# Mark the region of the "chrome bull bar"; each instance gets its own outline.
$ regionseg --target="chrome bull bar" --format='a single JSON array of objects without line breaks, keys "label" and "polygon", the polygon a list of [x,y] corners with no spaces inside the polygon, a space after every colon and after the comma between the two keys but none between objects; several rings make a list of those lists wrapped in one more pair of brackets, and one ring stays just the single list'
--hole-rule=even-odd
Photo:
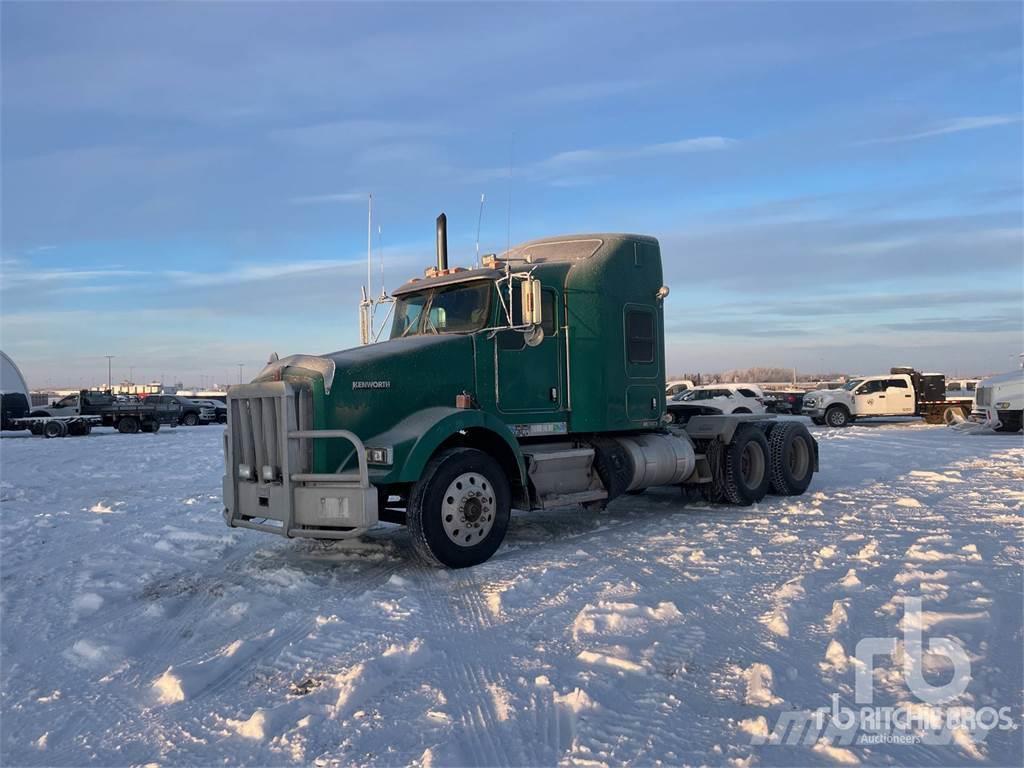
[{"label": "chrome bull bar", "polygon": [[[232,527],[243,527],[290,537],[298,536],[333,539],[349,538],[360,534],[378,522],[377,490],[369,481],[365,447],[360,438],[350,431],[342,429],[312,430],[312,397],[309,389],[281,381],[232,386],[227,393],[228,419],[224,435],[225,469],[223,484],[225,522]],[[311,473],[313,440],[342,439],[351,444],[357,459],[357,471],[331,473]]]}]

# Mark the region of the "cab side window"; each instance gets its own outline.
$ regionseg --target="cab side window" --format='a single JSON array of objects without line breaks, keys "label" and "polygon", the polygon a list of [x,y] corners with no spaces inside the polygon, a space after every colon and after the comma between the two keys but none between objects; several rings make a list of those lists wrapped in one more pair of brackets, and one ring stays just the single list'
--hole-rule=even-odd
[{"label": "cab side window", "polygon": [[891,379],[887,381],[887,388],[898,388],[907,389],[908,387],[906,381],[901,379]]},{"label": "cab side window", "polygon": [[555,335],[558,327],[557,308],[557,304],[554,291],[550,290],[543,290],[541,299],[542,305],[542,328],[546,337],[550,337]]},{"label": "cab side window", "polygon": [[857,394],[864,395],[877,393],[883,391],[886,387],[886,380],[873,380],[863,383],[856,393]]}]

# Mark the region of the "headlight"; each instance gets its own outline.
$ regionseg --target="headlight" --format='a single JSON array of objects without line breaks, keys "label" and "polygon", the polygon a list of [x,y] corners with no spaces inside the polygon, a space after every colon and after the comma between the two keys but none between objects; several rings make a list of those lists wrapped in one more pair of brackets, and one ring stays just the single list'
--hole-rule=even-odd
[{"label": "headlight", "polygon": [[262,467],[261,471],[262,479],[267,483],[274,483],[277,479],[277,468],[267,465]]},{"label": "headlight", "polygon": [[995,403],[995,408],[1005,410],[1010,408],[1011,404],[1009,401],[1004,401]]},{"label": "headlight", "polygon": [[371,464],[391,466],[393,459],[391,447],[379,448],[367,447],[366,452],[367,462]]},{"label": "headlight", "polygon": [[246,480],[254,480],[253,470],[251,466],[246,464],[239,464],[238,467],[238,474],[241,479]]},{"label": "headlight", "polygon": [[804,404],[808,406],[813,406],[817,403],[816,402],[815,398],[804,398]]}]

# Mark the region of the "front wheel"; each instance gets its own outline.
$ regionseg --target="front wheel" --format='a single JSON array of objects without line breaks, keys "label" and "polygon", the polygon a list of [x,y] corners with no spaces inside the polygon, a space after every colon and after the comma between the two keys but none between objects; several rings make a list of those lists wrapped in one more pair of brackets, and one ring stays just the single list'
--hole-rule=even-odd
[{"label": "front wheel", "polygon": [[827,424],[831,427],[839,428],[847,426],[850,422],[850,414],[843,406],[832,406],[826,411],[825,418]]},{"label": "front wheel", "polygon": [[1010,411],[1006,412],[1002,412],[998,414],[1000,425],[995,431],[1006,433],[1013,433],[1021,431],[1024,420],[1024,411]]},{"label": "front wheel", "polygon": [[414,549],[421,559],[431,564],[459,568],[475,565],[486,561],[497,549],[504,537],[509,523],[511,508],[509,482],[498,462],[480,450],[468,448],[454,448],[442,452],[431,460],[412,489],[407,507],[407,523],[411,533]]},{"label": "front wheel", "polygon": [[182,424],[186,426],[194,426],[198,424],[199,420],[199,416],[193,412],[190,412],[185,414],[182,418]]}]

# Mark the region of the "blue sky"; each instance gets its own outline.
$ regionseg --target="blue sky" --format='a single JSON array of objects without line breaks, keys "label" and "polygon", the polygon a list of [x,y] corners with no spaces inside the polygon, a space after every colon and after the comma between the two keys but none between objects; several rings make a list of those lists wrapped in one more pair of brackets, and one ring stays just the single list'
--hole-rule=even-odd
[{"label": "blue sky", "polygon": [[2,14],[2,346],[19,362],[33,387],[105,381],[107,353],[115,355],[115,375],[209,383],[237,377],[237,362],[253,373],[269,353],[324,352],[357,344],[356,302],[365,276],[366,192],[374,192],[389,289],[431,264],[435,214],[447,211],[453,262],[472,261],[480,194],[486,194],[481,249],[504,249],[510,214],[512,241],[571,231],[638,231],[660,237],[671,296],[666,305],[669,370],[714,370],[761,365],[870,372],[900,363],[964,374],[1010,369],[1023,348],[1022,7],[1019,3],[414,5],[325,3],[197,4],[4,3]]}]

